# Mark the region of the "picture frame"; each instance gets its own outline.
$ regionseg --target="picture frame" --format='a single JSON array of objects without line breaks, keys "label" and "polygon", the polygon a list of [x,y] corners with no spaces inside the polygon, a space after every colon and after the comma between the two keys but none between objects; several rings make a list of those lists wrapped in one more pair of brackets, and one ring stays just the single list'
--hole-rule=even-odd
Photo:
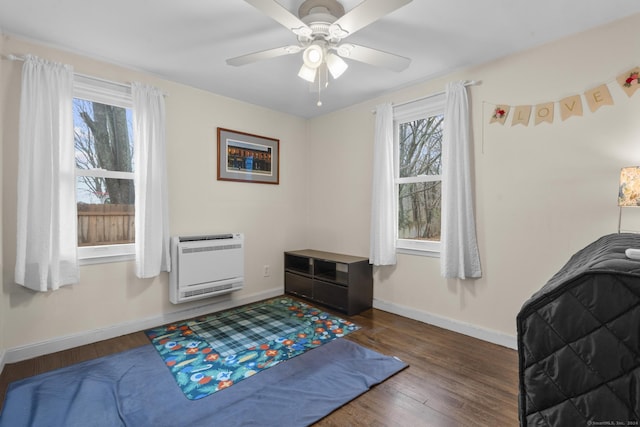
[{"label": "picture frame", "polygon": [[217,172],[217,179],[224,181],[248,182],[279,185],[279,139],[271,138],[252,134],[218,127],[217,132],[217,149],[218,153]]}]

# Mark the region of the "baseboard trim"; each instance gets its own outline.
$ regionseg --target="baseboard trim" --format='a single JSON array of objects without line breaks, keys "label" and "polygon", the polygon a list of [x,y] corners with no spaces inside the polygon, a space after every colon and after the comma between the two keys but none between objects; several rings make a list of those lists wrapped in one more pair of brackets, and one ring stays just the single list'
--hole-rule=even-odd
[{"label": "baseboard trim", "polygon": [[474,325],[439,316],[423,311],[401,305],[378,299],[374,299],[373,303],[373,307],[378,309],[409,318],[469,336],[512,349],[517,349],[517,341],[516,337],[495,331],[478,327]]},{"label": "baseboard trim", "polygon": [[59,337],[44,341],[8,349],[0,355],[0,374],[5,364],[12,363],[96,342],[151,328],[168,323],[175,322],[243,305],[278,296],[283,294],[283,288],[277,288],[237,299],[232,299],[224,296],[207,301],[206,305],[199,306],[147,318],[125,322],[107,327]]},{"label": "baseboard trim", "polygon": [[[217,299],[212,299],[213,303],[209,302],[204,305],[162,314],[158,316],[120,323],[109,327],[91,330],[13,348],[0,352],[0,374],[5,365],[88,344],[151,328],[160,325],[178,321],[243,305],[278,296],[283,294],[282,288],[276,288],[238,299],[226,299],[221,301]],[[450,319],[401,305],[378,299],[374,299],[373,306],[378,309],[406,317],[486,341],[512,349],[517,349],[517,341],[516,337]]]}]

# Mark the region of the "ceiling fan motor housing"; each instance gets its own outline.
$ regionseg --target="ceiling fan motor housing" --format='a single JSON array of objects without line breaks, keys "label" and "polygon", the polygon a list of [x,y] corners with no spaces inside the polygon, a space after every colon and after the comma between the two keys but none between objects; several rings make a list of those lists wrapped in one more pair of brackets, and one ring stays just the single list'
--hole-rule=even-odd
[{"label": "ceiling fan motor housing", "polygon": [[334,17],[334,21],[335,20],[341,17],[345,14],[345,9],[338,1],[334,0],[305,0],[301,5],[298,10],[298,15],[302,20],[310,14],[316,13],[320,11],[325,12]]},{"label": "ceiling fan motor housing", "polygon": [[300,7],[298,13],[301,20],[312,30],[312,34],[308,36],[300,36],[298,40],[302,43],[308,43],[315,40],[325,39],[328,42],[338,43],[340,39],[333,34],[331,26],[337,19],[344,15],[344,8],[341,4],[334,0],[306,0]]}]

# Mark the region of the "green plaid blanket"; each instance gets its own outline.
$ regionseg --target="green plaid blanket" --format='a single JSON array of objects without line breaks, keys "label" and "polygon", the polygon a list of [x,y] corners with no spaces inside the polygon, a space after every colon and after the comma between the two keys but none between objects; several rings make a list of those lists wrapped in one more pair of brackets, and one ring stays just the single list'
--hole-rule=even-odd
[{"label": "green plaid blanket", "polygon": [[329,314],[307,304],[283,296],[270,300],[245,306],[189,321],[167,325],[145,331],[186,397],[190,399],[199,399],[230,386],[270,367],[359,329],[354,323]]},{"label": "green plaid blanket", "polygon": [[187,323],[191,330],[205,340],[222,356],[226,356],[248,348],[256,346],[267,341],[273,341],[280,337],[296,331],[300,326],[300,318],[292,317],[289,311],[283,311],[281,305],[268,304],[247,307],[238,311],[225,312],[218,316],[214,315]]}]

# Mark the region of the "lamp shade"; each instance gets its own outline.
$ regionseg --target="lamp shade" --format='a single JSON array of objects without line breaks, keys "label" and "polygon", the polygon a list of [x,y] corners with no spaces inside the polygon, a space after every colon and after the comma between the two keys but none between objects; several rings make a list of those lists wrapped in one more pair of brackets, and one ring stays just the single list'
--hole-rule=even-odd
[{"label": "lamp shade", "polygon": [[305,49],[303,53],[303,61],[306,66],[310,68],[316,69],[321,65],[324,60],[324,51],[322,47],[317,44],[312,44]]},{"label": "lamp shade", "polygon": [[336,79],[342,75],[346,70],[348,68],[348,64],[344,60],[338,56],[332,53],[327,55],[326,62],[329,71],[334,79]]},{"label": "lamp shade", "polygon": [[317,71],[317,69],[308,67],[306,64],[303,64],[300,69],[298,73],[298,76],[303,79],[311,83],[315,82]]},{"label": "lamp shade", "polygon": [[618,206],[623,207],[640,206],[640,166],[634,166],[632,167],[625,167],[621,169],[620,178],[618,200]]}]

